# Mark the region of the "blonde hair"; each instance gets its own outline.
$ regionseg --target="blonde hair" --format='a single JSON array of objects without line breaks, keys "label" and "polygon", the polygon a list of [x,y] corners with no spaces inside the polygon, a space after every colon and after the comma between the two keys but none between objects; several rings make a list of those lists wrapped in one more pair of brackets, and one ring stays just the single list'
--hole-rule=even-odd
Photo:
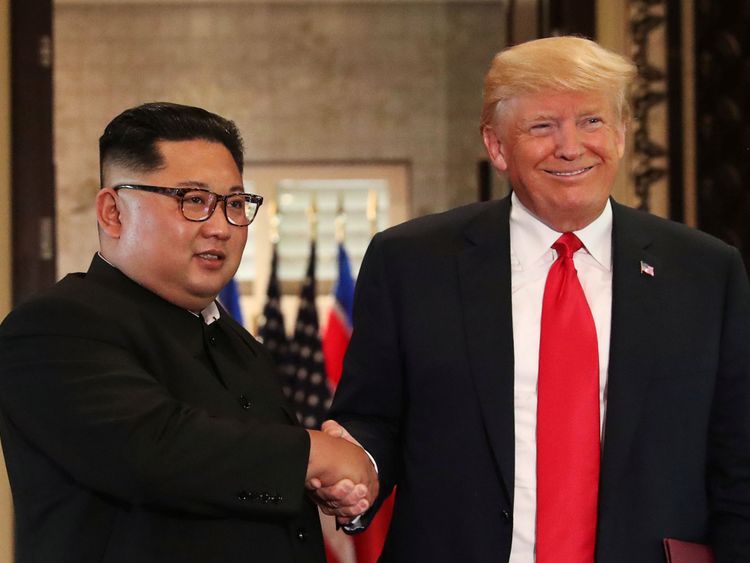
[{"label": "blonde hair", "polygon": [[629,119],[628,89],[636,73],[636,67],[632,61],[587,39],[573,36],[562,36],[545,38],[522,43],[499,52],[494,58],[485,78],[481,119],[481,127],[492,126],[499,112],[507,101],[522,95],[538,93],[544,91],[586,91],[603,92],[611,95],[617,115],[624,122]]}]

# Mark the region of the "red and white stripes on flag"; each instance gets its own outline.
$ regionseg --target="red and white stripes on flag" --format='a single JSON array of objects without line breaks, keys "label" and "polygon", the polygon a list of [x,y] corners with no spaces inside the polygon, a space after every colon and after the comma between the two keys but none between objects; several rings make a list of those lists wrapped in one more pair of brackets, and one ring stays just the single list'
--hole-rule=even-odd
[{"label": "red and white stripes on flag", "polygon": [[[334,288],[334,304],[330,310],[323,342],[323,350],[326,369],[331,386],[334,391],[341,377],[344,356],[351,336],[354,293],[354,285],[349,258],[343,244],[338,245],[338,278]],[[375,563],[380,556],[391,519],[393,504],[393,494],[383,504],[365,532],[353,536],[356,555],[356,563]]]}]

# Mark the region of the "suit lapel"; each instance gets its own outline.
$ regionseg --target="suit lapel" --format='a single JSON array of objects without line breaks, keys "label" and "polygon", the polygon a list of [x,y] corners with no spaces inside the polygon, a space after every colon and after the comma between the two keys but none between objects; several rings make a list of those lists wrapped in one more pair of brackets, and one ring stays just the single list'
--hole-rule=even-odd
[{"label": "suit lapel", "polygon": [[[649,381],[648,376],[659,362],[659,324],[653,321],[666,290],[662,283],[667,276],[660,276],[662,261],[652,251],[650,234],[643,231],[644,225],[638,218],[638,212],[628,209],[613,202],[613,256],[612,317],[607,392],[607,401],[600,489],[600,517],[606,514],[609,503],[616,495],[617,484],[626,477],[623,473],[627,467],[627,460],[640,419],[640,414]],[[641,271],[641,262],[653,268],[653,276]]]},{"label": "suit lapel", "polygon": [[491,449],[497,464],[509,501],[513,499],[514,463],[513,357],[509,230],[510,197],[492,204],[468,226],[465,232],[465,245],[458,259],[460,292],[463,315],[463,322],[469,354],[469,363]]}]

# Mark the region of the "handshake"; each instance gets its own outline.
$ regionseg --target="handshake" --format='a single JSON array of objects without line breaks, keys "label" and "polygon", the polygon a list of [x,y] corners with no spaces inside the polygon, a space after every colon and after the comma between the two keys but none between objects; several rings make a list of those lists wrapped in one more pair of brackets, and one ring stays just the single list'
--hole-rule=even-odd
[{"label": "handshake", "polygon": [[357,441],[341,426],[332,419],[324,423],[321,431],[308,430],[310,438],[310,451],[306,479],[306,486],[312,498],[320,507],[323,513],[336,516],[338,524],[346,524],[369,508],[377,497],[379,489],[378,476],[372,461]]}]

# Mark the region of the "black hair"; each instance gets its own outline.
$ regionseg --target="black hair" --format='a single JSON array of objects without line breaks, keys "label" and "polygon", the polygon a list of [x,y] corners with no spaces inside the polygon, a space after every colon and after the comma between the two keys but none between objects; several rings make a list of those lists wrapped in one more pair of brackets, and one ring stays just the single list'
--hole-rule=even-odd
[{"label": "black hair", "polygon": [[244,152],[243,141],[236,125],[231,121],[201,108],[165,102],[150,102],[128,109],[117,116],[108,124],[99,140],[100,181],[104,181],[103,173],[105,164],[114,163],[124,165],[135,170],[147,172],[155,170],[163,165],[163,157],[158,150],[156,144],[160,141],[184,141],[198,139],[220,143],[228,148],[241,174],[243,170]]}]

